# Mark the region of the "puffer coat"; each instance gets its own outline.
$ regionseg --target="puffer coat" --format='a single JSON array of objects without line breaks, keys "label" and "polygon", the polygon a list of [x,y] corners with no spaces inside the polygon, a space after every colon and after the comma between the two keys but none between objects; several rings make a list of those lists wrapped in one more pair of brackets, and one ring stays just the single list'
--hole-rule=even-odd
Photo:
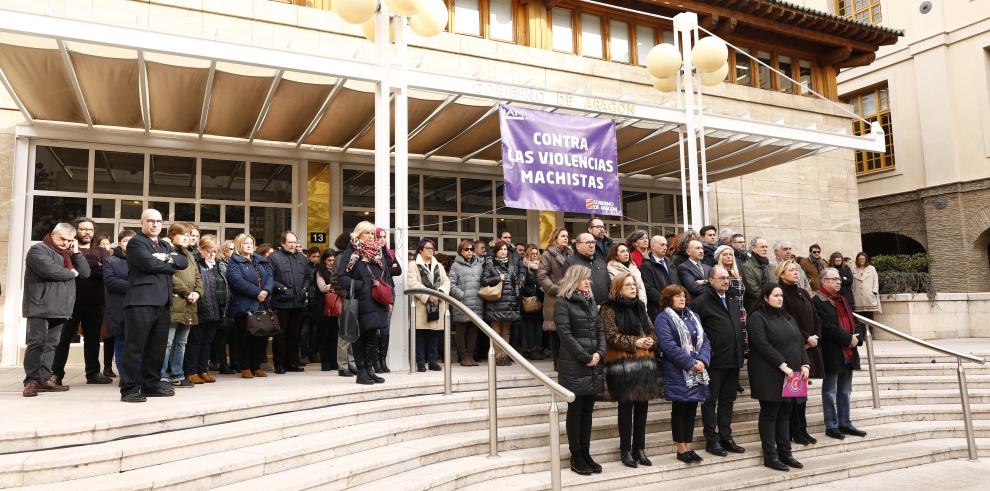
[{"label": "puffer coat", "polygon": [[544,293],[543,307],[544,320],[543,327],[544,331],[555,331],[554,318],[554,309],[559,289],[558,284],[563,277],[566,259],[574,252],[569,248],[560,248],[554,244],[541,254],[537,276],[539,284]]},{"label": "puffer coat", "polygon": [[[499,322],[515,322],[520,320],[520,287],[524,279],[522,275],[517,268],[517,264],[510,259],[504,264],[489,256],[485,261],[481,282],[481,286],[493,286],[502,281],[502,294],[498,301],[485,302],[485,319],[488,323]],[[504,275],[505,281],[501,280]]]},{"label": "puffer coat", "polygon": [[[481,279],[483,271],[483,264],[481,259],[473,256],[470,263],[462,255],[457,255],[450,269],[449,275],[450,287],[450,295],[463,303],[481,318],[484,314],[484,303],[478,295],[478,291],[481,286]],[[470,322],[469,317],[458,309],[452,309],[452,322]]]},{"label": "puffer coat", "polygon": [[[561,385],[578,395],[595,395],[604,391],[604,360],[606,349],[606,340],[595,305],[581,297],[576,291],[568,298],[558,298],[555,307],[554,319],[560,341],[560,348],[558,364],[558,380]],[[586,366],[592,361],[594,353],[598,353],[600,361],[595,367]]]},{"label": "puffer coat", "polygon": [[185,300],[191,293],[196,292],[201,299],[205,290],[202,278],[194,257],[187,247],[176,247],[176,252],[185,255],[188,262],[187,267],[176,271],[173,276],[173,297],[171,307],[171,320],[173,324],[178,323],[192,326],[198,324],[198,306]]},{"label": "puffer coat", "polygon": [[[660,349],[663,355],[662,361],[666,400],[670,401],[693,402],[703,402],[709,397],[709,386],[699,384],[689,388],[686,383],[683,372],[691,369],[697,360],[701,360],[707,369],[710,363],[711,350],[709,340],[705,337],[700,351],[695,353],[684,349],[680,343],[680,337],[675,322],[671,319],[667,310],[663,310],[657,317],[655,323],[655,328],[659,342]],[[698,333],[694,320],[698,318],[686,307],[681,316],[694,338]]]}]

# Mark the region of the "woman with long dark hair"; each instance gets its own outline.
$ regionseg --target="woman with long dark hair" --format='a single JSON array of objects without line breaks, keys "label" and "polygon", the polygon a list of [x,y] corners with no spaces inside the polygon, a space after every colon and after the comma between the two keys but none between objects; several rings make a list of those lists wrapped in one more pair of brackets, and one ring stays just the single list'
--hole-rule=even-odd
[{"label": "woman with long dark hair", "polygon": [[[351,376],[347,371],[347,359],[338,360],[337,348],[339,325],[339,317],[335,315],[326,315],[329,306],[325,305],[326,294],[334,291],[335,278],[333,273],[334,269],[335,251],[331,249],[327,249],[322,252],[314,274],[314,282],[318,295],[323,297],[323,302],[317,302],[324,306],[319,313],[315,313],[319,355],[321,363],[321,371],[339,370],[342,376]],[[341,361],[344,363],[341,369]]]},{"label": "woman with long dark hair", "polygon": [[[490,257],[486,258],[481,281],[483,287],[495,286],[501,283],[501,295],[499,299],[485,302],[485,319],[504,340],[509,341],[511,323],[520,321],[520,286],[522,282],[522,278],[515,262],[510,259],[509,244],[498,240],[492,247]],[[507,366],[512,364],[511,358],[496,346],[497,365],[502,366]]]}]

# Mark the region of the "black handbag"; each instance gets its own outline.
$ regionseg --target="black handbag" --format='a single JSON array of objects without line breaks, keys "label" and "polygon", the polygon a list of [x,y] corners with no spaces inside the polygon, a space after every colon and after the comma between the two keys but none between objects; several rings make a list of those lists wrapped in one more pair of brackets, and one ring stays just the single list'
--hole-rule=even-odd
[{"label": "black handbag", "polygon": [[355,298],[354,287],[354,281],[352,278],[348,296],[343,301],[341,312],[339,319],[340,324],[338,336],[345,341],[351,343],[356,342],[360,336],[359,315],[359,303],[357,298]]},{"label": "black handbag", "polygon": [[[435,290],[439,290],[438,286],[439,282],[439,273],[435,273],[431,283],[429,270],[422,265],[418,265],[421,281],[425,287]],[[439,320],[440,316],[440,308],[438,303],[427,301],[425,305],[426,319],[427,322],[431,322]]]},{"label": "black handbag", "polygon": [[250,336],[269,337],[281,334],[282,330],[276,315],[272,310],[267,309],[258,311],[250,311],[247,313],[245,329]]},{"label": "black handbag", "polygon": [[439,320],[440,314],[439,303],[427,302],[426,305],[426,318],[427,322],[431,322]]}]

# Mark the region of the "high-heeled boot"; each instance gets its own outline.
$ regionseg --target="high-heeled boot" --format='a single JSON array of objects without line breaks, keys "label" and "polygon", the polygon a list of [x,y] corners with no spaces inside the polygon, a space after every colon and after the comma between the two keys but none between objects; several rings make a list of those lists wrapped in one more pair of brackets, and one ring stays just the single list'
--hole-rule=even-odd
[{"label": "high-heeled boot", "polygon": [[387,358],[389,343],[390,335],[383,335],[379,337],[378,354],[379,360],[383,373],[390,373],[390,369],[387,365]]}]

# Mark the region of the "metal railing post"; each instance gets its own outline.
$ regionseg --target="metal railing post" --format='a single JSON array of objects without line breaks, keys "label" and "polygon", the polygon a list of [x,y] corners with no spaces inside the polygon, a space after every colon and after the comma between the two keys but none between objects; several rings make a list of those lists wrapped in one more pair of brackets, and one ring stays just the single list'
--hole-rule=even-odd
[{"label": "metal railing post", "polygon": [[489,432],[489,440],[490,452],[489,457],[498,457],[497,440],[497,405],[496,392],[497,378],[496,380],[495,347],[494,342],[491,342],[488,354],[488,378]]},{"label": "metal railing post", "polygon": [[865,335],[866,339],[865,342],[867,349],[868,363],[872,396],[873,406],[874,409],[880,409],[881,407],[876,369],[875,352],[873,344],[872,331],[872,327],[866,324]]},{"label": "metal railing post", "polygon": [[549,451],[551,479],[551,489],[554,491],[560,491],[561,487],[561,469],[559,416],[557,403],[555,394],[551,390],[550,397],[550,405],[548,414],[550,445]]},{"label": "metal railing post", "polygon": [[967,384],[965,372],[961,358],[957,358],[957,373],[963,412],[969,458],[970,461],[978,461],[978,456],[975,439]]},{"label": "metal railing post", "polygon": [[409,351],[409,373],[412,374],[416,372],[416,337],[415,314],[415,302],[414,297],[410,295],[409,298]]},{"label": "metal railing post", "polygon": [[452,391],[452,386],[451,367],[452,363],[450,346],[451,342],[450,336],[451,332],[450,323],[450,316],[449,309],[445,309],[443,338],[444,342],[444,395],[451,395]]}]

